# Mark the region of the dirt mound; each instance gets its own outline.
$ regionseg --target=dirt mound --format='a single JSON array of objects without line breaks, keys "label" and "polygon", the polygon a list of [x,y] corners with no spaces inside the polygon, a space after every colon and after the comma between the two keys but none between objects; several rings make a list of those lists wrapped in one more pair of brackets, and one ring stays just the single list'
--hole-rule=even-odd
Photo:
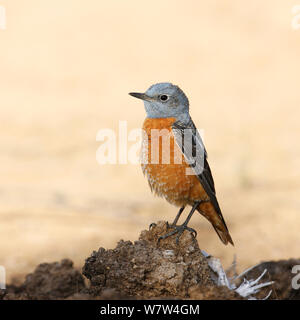
[{"label": "dirt mound", "polygon": [[[26,276],[24,283],[20,286],[9,285],[5,291],[0,291],[0,299],[10,300],[19,299],[144,299],[154,298],[161,299],[167,298],[172,299],[243,299],[240,295],[226,287],[217,286],[214,280],[216,276],[208,264],[208,260],[202,253],[195,238],[187,230],[183,233],[177,246],[174,236],[157,241],[159,237],[167,232],[167,223],[159,222],[148,231],[142,231],[139,240],[133,242],[120,240],[115,249],[107,250],[101,248],[86,259],[82,274],[73,267],[72,260],[63,260],[59,263],[46,263],[39,265],[33,273]],[[299,299],[299,293],[291,292],[291,269],[293,265],[300,264],[300,260],[288,260],[290,261],[270,262],[263,263],[247,274],[247,279],[256,278],[267,267],[270,280],[276,281],[272,288],[274,292],[271,298],[280,299]],[[262,298],[271,288],[267,288],[260,293]]]},{"label": "dirt mound", "polygon": [[[129,241],[120,241],[115,249],[111,250],[107,250],[101,248],[87,259],[82,273],[90,280],[89,294],[94,295],[99,295],[105,288],[112,288],[129,296],[134,296],[138,298],[191,298],[204,290],[203,288],[212,288],[217,287],[212,279],[212,271],[208,265],[207,260],[202,254],[200,250],[197,242],[189,232],[184,232],[180,239],[179,244],[176,246],[175,236],[170,237],[162,240],[158,243],[157,239],[161,235],[167,233],[167,226],[165,222],[161,222],[147,231],[143,231],[140,236],[139,240],[132,243]],[[227,289],[223,298],[231,296],[231,292]]]},{"label": "dirt mound", "polygon": [[[291,272],[295,265],[300,265],[300,259],[290,259],[288,260],[284,260],[276,261],[264,262],[260,264],[253,270],[248,273],[247,277],[257,278],[266,268],[267,274],[268,279],[274,281],[274,283],[271,287],[272,293],[270,297],[271,299],[290,300],[300,300],[300,289],[296,290],[292,288],[292,279],[297,275]],[[263,288],[257,297],[263,297],[270,290],[270,286],[269,288]],[[299,285],[300,283],[299,279],[298,281]]]},{"label": "dirt mound", "polygon": [[12,286],[8,286],[6,296],[5,294],[4,299],[12,300],[19,299],[64,299],[80,291],[85,288],[84,279],[80,272],[74,269],[72,261],[65,259],[60,262],[50,263],[44,263],[39,265],[32,274],[28,274],[24,282],[20,287]]}]

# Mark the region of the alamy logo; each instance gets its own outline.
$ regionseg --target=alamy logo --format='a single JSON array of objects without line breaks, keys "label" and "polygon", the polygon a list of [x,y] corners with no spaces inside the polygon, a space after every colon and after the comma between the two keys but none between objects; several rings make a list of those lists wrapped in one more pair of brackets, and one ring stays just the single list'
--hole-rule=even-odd
[{"label": "alamy logo", "polygon": [[296,5],[292,7],[292,13],[293,17],[291,21],[291,26],[293,30],[299,30],[300,28],[300,5]]},{"label": "alamy logo", "polygon": [[0,30],[5,30],[6,28],[6,9],[5,7],[0,5]]},{"label": "alamy logo", "polygon": [[298,290],[300,287],[300,265],[294,265],[291,272],[294,274],[296,274],[292,279],[292,287],[293,289]]},{"label": "alamy logo", "polygon": [[[202,173],[204,168],[205,152],[202,136],[198,130],[190,128],[184,129],[172,129],[171,131],[167,129],[152,129],[147,132],[141,129],[133,129],[128,132],[126,121],[119,121],[119,128],[118,133],[111,129],[102,129],[98,131],[96,141],[102,142],[97,150],[96,155],[97,162],[101,165],[108,164],[125,164],[129,163],[134,164],[182,164],[184,159],[190,166],[185,169],[187,175],[197,175]],[[129,142],[132,145],[128,146]]]},{"label": "alamy logo", "polygon": [[4,266],[0,266],[0,289],[4,290],[5,288],[6,290],[6,273],[5,268]]}]

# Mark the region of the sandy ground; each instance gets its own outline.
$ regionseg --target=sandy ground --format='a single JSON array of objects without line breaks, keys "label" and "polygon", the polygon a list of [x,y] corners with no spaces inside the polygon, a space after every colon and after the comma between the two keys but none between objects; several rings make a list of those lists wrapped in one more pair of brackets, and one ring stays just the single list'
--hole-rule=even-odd
[{"label": "sandy ground", "polygon": [[75,0],[28,1],[2,0],[7,12],[7,30],[0,30],[0,98],[1,124],[0,147],[0,264],[6,267],[8,280],[17,278],[33,270],[36,264],[70,258],[79,266],[93,249],[100,247],[113,248],[119,239],[132,240],[153,221],[172,220],[177,210],[162,199],[153,197],[138,165],[99,165],[96,160],[96,152],[100,144],[96,139],[97,132],[104,128],[118,129],[119,120],[127,120],[129,130],[141,127],[145,114],[142,103],[128,96],[129,91],[144,91],[155,82],[170,81],[181,86],[190,99],[192,116],[199,129],[203,129],[210,162],[216,185],[218,198],[235,244],[235,248],[223,246],[210,225],[200,215],[192,217],[191,226],[198,230],[198,240],[203,249],[223,260],[225,266],[229,266],[236,253],[239,270],[267,259],[268,260],[299,258],[300,192],[299,104],[300,46],[300,31],[291,28],[293,1],[285,0],[271,1],[161,1],[115,0],[111,1],[89,0],[84,2]]}]

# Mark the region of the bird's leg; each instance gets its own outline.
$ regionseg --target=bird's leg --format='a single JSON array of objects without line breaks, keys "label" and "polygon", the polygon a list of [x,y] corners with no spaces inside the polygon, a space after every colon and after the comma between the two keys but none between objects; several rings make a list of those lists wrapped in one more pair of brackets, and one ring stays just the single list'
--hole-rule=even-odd
[{"label": "bird's leg", "polygon": [[[195,202],[188,216],[182,225],[178,226],[173,226],[173,224],[171,225],[175,228],[172,231],[158,238],[158,242],[163,239],[167,239],[166,238],[175,234],[178,233],[177,238],[176,236],[176,241],[177,245],[179,243],[179,239],[182,234],[185,231],[183,230],[187,230],[193,233],[196,238],[197,233],[194,229],[187,227],[187,225],[191,218],[193,214],[201,202],[202,201],[197,201],[199,202]],[[180,214],[179,216],[177,215],[175,219],[175,223],[178,221],[177,217],[179,218]],[[181,214],[183,210],[179,213]]]},{"label": "bird's leg", "polygon": [[[177,222],[185,208],[185,206],[182,206],[176,216],[174,220],[170,226],[168,222],[167,223],[167,229],[169,229],[169,227],[175,227]],[[149,231],[150,230],[155,226],[156,226],[156,223],[151,223],[149,227]]]},{"label": "bird's leg", "polygon": [[173,222],[172,221],[171,227],[175,227],[181,215],[185,208],[185,206],[182,206],[176,216]]}]

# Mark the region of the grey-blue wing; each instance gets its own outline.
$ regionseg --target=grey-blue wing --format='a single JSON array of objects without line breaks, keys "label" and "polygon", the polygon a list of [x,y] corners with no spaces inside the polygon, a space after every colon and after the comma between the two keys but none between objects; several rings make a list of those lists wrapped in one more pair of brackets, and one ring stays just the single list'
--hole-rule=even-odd
[{"label": "grey-blue wing", "polygon": [[218,202],[216,196],[215,186],[210,167],[207,160],[207,153],[204,145],[200,135],[192,120],[188,124],[184,124],[178,121],[174,123],[172,127],[176,142],[181,149],[184,155],[186,160],[190,165],[197,177],[202,186],[206,192],[213,206],[224,224],[225,228],[228,229],[225,222]]}]

